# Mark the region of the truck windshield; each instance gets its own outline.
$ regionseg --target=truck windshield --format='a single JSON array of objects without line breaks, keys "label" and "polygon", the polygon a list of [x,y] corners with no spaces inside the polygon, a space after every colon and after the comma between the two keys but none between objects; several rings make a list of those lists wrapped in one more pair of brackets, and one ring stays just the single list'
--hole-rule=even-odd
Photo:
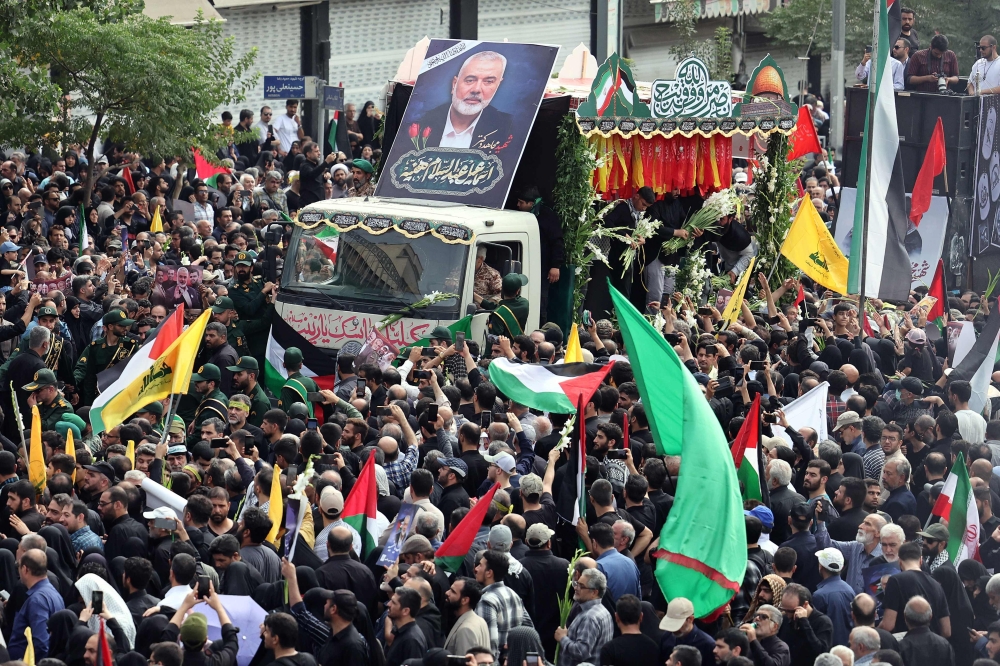
[{"label": "truck windshield", "polygon": [[[321,288],[331,296],[340,299],[358,300],[397,306],[411,304],[434,292],[461,294],[468,245],[448,244],[430,234],[409,238],[393,228],[377,235],[360,227],[343,233],[324,224],[312,229],[303,229],[297,243],[293,244],[295,272],[286,286],[307,285]],[[436,303],[435,308],[457,309],[457,298]]]}]

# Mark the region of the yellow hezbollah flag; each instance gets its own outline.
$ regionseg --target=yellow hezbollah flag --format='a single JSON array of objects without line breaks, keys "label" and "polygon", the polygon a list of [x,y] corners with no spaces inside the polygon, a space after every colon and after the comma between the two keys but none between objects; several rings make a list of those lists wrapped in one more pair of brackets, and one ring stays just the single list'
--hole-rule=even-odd
[{"label": "yellow hezbollah flag", "polygon": [[36,662],[35,653],[31,628],[30,626],[25,628],[24,635],[27,641],[27,644],[24,655],[23,660],[28,666],[35,666]]},{"label": "yellow hezbollah flag", "polygon": [[266,540],[276,546],[278,546],[277,539],[281,523],[283,512],[282,496],[280,484],[280,476],[281,470],[276,463],[273,470],[273,477],[270,491],[269,502],[268,515],[272,522],[272,526],[267,536]]},{"label": "yellow hezbollah flag", "polygon": [[150,233],[160,233],[164,231],[160,211],[160,207],[156,205],[154,212],[152,220],[150,226]]},{"label": "yellow hezbollah flag", "polygon": [[725,326],[728,328],[739,316],[746,291],[757,257],[753,257],[749,265],[742,275],[722,315]]},{"label": "yellow hezbollah flag", "polygon": [[205,328],[211,315],[211,309],[206,309],[166,350],[154,363],[148,372],[138,377],[105,404],[101,415],[106,432],[121,424],[131,414],[152,402],[161,400],[172,394],[183,394],[188,392],[196,354],[201,344]]},{"label": "yellow hezbollah flag", "polygon": [[[75,451],[75,446],[72,429],[67,429],[65,448],[66,455],[70,456],[75,462],[76,458]],[[75,484],[76,481],[76,469],[74,468],[72,475],[72,479]]]},{"label": "yellow hezbollah flag", "polygon": [[29,463],[28,469],[30,480],[39,495],[44,491],[46,484],[46,467],[42,442],[42,426],[38,406],[32,404],[32,420],[30,436]]},{"label": "yellow hezbollah flag", "polygon": [[135,469],[135,444],[134,440],[129,440],[125,455],[129,459],[133,469]]},{"label": "yellow hezbollah flag", "polygon": [[579,362],[583,362],[583,358],[579,338],[577,325],[572,323],[564,359],[564,363]]},{"label": "yellow hezbollah flag", "polygon": [[848,292],[848,279],[849,261],[842,253],[826,226],[819,216],[811,200],[806,196],[801,203],[780,251],[788,260],[816,282],[833,291],[843,294]]}]

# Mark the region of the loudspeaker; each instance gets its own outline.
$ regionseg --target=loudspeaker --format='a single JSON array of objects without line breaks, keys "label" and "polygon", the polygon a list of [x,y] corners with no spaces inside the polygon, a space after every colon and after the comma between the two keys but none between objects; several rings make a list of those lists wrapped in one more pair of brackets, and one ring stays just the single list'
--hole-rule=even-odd
[{"label": "loudspeaker", "polygon": [[[911,193],[938,117],[942,119],[946,150],[947,191],[952,195],[972,196],[975,162],[974,142],[978,128],[979,97],[896,91],[896,112],[905,189]],[[861,148],[869,90],[865,88],[847,88],[846,95],[845,137],[842,156],[841,183],[847,187],[856,187],[862,158]],[[935,180],[934,193],[939,195],[945,191],[945,178],[939,175]]]}]

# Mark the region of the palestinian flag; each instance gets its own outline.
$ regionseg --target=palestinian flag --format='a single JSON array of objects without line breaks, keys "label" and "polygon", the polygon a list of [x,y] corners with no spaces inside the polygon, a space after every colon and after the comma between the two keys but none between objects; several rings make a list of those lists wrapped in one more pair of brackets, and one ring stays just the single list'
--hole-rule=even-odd
[{"label": "palestinian flag", "polygon": [[616,66],[613,71],[609,68],[602,77],[596,98],[596,107],[599,115],[604,115],[613,102],[616,93],[620,93],[629,106],[635,103],[633,93],[634,85],[627,73],[622,71],[621,66]]},{"label": "palestinian flag", "polygon": [[267,347],[264,372],[264,383],[273,396],[278,396],[288,377],[288,373],[284,366],[284,353],[290,347],[296,347],[303,353],[302,375],[313,379],[321,389],[332,389],[336,380],[336,359],[316,347],[281,318],[273,319]]},{"label": "palestinian flag", "polygon": [[948,480],[955,477],[954,493],[949,514],[947,518],[949,531],[948,552],[952,562],[956,567],[962,560],[973,559],[979,561],[980,523],[978,511],[962,453],[959,452]]},{"label": "palestinian flag", "polygon": [[682,455],[685,467],[679,478],[672,510],[659,536],[655,576],[666,599],[687,598],[694,604],[694,616],[700,618],[711,616],[730,601],[739,590],[744,577],[747,559],[745,523],[738,478],[725,435],[694,377],[663,338],[621,293],[609,285],[610,292],[626,346],[633,361],[632,367],[660,454],[663,450]]},{"label": "palestinian flag", "polygon": [[206,182],[209,187],[215,188],[218,174],[229,173],[229,170],[224,167],[214,165],[208,162],[202,155],[199,149],[196,148],[192,150],[194,158],[196,173],[198,178]]},{"label": "palestinian flag", "polygon": [[937,266],[927,295],[933,297],[937,300],[928,313],[927,320],[935,324],[944,336],[945,332],[945,316],[947,301],[944,285],[944,270],[943,259],[939,258]]},{"label": "palestinian flag", "polygon": [[[911,266],[904,244],[908,223],[905,204],[905,196],[890,58],[890,47],[900,33],[898,21],[900,0],[890,0],[894,19],[890,21],[887,0],[877,0],[876,45],[871,64],[875,77],[868,100],[870,114],[866,115],[850,254],[848,291],[853,294],[860,293],[863,274],[865,296],[893,302],[905,302],[909,296],[911,281]],[[864,226],[867,210],[867,234]]]},{"label": "palestinian flag", "polygon": [[340,111],[334,110],[332,114],[327,141],[332,151],[337,151],[337,132],[340,115]]},{"label": "palestinian flag", "polygon": [[977,413],[982,413],[987,403],[987,396],[998,348],[998,335],[1000,335],[1000,308],[996,308],[990,315],[985,326],[980,333],[972,347],[957,365],[949,376],[950,380],[965,380],[971,382],[972,394],[969,404],[969,409]]},{"label": "palestinian flag", "polygon": [[377,485],[375,477],[375,455],[370,455],[358,478],[345,500],[342,516],[344,521],[356,530],[361,537],[362,547],[361,559],[363,562],[376,546],[378,537],[376,531],[377,509]]},{"label": "palestinian flag", "polygon": [[762,450],[759,445],[761,432],[760,421],[760,394],[755,397],[751,407],[731,448],[732,453],[737,472],[737,476],[742,488],[742,496],[744,500],[752,499],[760,501],[766,504],[766,489],[761,472],[763,468],[761,455]]},{"label": "palestinian flag", "polygon": [[490,380],[500,392],[513,401],[534,409],[556,413],[572,413],[578,409],[576,397],[582,392],[588,400],[603,381],[613,364],[603,365],[580,363],[568,363],[552,365],[541,365],[514,363],[505,358],[499,358],[490,363],[489,374]]},{"label": "palestinian flag", "polygon": [[486,513],[496,492],[499,488],[499,484],[495,483],[489,491],[475,502],[468,514],[463,518],[438,549],[435,554],[435,565],[450,573],[456,572],[461,566],[474,541]]}]

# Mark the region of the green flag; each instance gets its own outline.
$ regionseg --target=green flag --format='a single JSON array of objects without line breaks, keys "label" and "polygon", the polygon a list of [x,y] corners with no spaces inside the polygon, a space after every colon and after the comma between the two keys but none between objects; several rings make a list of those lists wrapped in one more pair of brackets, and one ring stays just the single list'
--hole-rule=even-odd
[{"label": "green flag", "polygon": [[[471,328],[473,315],[467,315],[461,319],[447,326],[452,335],[452,339],[453,343],[457,332],[463,332],[466,340],[470,340],[472,335]],[[430,337],[424,337],[409,345],[415,347],[427,347],[430,343]]]},{"label": "green flag", "polygon": [[668,344],[622,294],[609,285],[620,327],[646,413],[660,452],[681,454],[683,462],[672,509],[659,537],[655,575],[667,601],[683,596],[693,603],[696,618],[706,617],[730,601],[744,579],[747,559],[745,526],[740,489],[732,454],[722,429],[695,379]]}]

